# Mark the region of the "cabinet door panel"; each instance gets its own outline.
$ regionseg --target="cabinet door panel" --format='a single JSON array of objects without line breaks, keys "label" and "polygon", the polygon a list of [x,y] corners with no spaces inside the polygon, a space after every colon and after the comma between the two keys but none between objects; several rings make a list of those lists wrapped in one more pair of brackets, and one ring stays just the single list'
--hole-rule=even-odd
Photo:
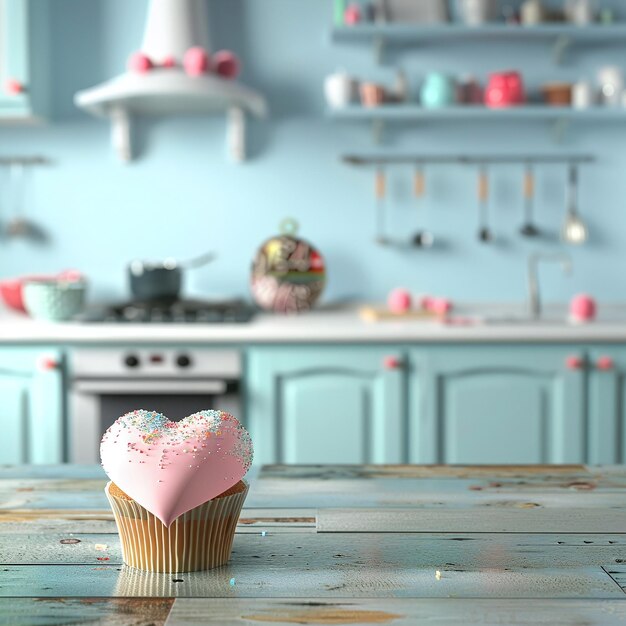
[{"label": "cabinet door panel", "polygon": [[543,387],[540,382],[524,373],[500,373],[495,371],[448,378],[443,385],[440,413],[442,424],[443,455],[446,463],[542,463],[547,459],[546,445],[550,437],[549,393]]},{"label": "cabinet door panel", "polygon": [[[588,430],[589,442],[589,463],[594,464],[626,463],[626,347],[613,348],[595,347],[589,353],[589,426]],[[597,365],[608,357],[611,367],[603,369]]]},{"label": "cabinet door panel", "polygon": [[[57,349],[50,350],[35,348],[0,348],[0,423],[4,435],[0,439],[0,463],[59,463],[65,461],[65,424],[63,408],[63,358]],[[40,367],[41,356],[58,365],[49,369]]]},{"label": "cabinet door panel", "polygon": [[418,463],[489,464],[517,464],[585,462],[585,446],[584,373],[566,368],[566,361],[573,351],[565,348],[510,346],[440,346],[416,351],[412,354],[415,373],[410,385],[418,390],[411,394],[411,460]]},{"label": "cabinet door panel", "polygon": [[329,373],[309,372],[286,377],[281,381],[284,406],[281,416],[284,430],[281,457],[288,463],[318,463],[322,457],[329,463],[366,463],[372,460],[371,442],[372,398],[371,382],[368,377],[350,375],[343,372]]},{"label": "cabinet door panel", "polygon": [[406,410],[402,369],[388,370],[382,365],[389,352],[377,349],[288,348],[252,350],[248,359],[248,423],[255,445],[256,462],[313,463],[396,463],[405,459],[403,452]]},{"label": "cabinet door panel", "polygon": [[29,462],[29,395],[27,381],[16,377],[3,375],[0,371],[0,423],[2,430],[2,437],[0,437],[0,463],[11,464],[23,464]]}]

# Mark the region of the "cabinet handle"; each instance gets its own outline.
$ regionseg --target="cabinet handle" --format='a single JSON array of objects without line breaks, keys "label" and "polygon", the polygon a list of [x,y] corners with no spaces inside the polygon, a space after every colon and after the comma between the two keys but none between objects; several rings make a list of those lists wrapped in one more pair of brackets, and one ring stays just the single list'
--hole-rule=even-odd
[{"label": "cabinet handle", "polygon": [[388,370],[394,370],[399,369],[403,367],[403,362],[400,358],[393,356],[388,356],[384,358],[383,363],[384,368]]},{"label": "cabinet handle", "polygon": [[566,367],[571,370],[580,370],[584,368],[585,363],[583,358],[579,356],[570,356],[566,358]]},{"label": "cabinet handle", "polygon": [[8,79],[5,83],[5,91],[10,94],[15,95],[25,92],[25,86],[19,81],[15,79]]},{"label": "cabinet handle", "polygon": [[606,371],[614,369],[614,362],[612,358],[608,356],[603,356],[597,359],[596,368],[599,370]]},{"label": "cabinet handle", "polygon": [[41,357],[37,363],[38,370],[42,372],[55,370],[60,368],[60,363],[51,357]]}]

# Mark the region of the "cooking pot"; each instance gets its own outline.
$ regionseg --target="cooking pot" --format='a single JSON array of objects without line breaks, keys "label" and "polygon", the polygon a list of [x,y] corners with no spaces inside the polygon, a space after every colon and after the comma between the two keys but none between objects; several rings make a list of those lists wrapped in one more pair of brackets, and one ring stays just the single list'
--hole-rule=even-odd
[{"label": "cooking pot", "polygon": [[216,256],[212,253],[208,253],[195,259],[182,263],[173,258],[168,258],[163,261],[149,262],[151,261],[134,260],[128,266],[128,273],[131,292],[134,298],[141,301],[166,300],[177,300],[182,288],[184,270],[203,266],[213,261]]}]

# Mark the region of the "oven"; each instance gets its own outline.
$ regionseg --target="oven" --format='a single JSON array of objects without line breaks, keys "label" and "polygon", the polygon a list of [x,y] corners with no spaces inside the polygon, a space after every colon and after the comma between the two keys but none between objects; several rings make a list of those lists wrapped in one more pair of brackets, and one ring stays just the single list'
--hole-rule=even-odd
[{"label": "oven", "polygon": [[143,348],[127,348],[121,349],[108,348],[78,349],[70,355],[69,462],[84,464],[99,463],[99,445],[103,433],[120,416],[134,409],[156,410],[176,422],[200,410],[217,409],[231,413],[240,419],[241,411],[240,387],[242,371],[242,356],[237,350],[215,349],[203,349]]}]

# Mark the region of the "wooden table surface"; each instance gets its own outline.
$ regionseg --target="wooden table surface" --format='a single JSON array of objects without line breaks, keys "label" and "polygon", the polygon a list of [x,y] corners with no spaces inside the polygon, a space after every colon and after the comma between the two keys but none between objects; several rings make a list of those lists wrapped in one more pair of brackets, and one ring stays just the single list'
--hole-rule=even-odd
[{"label": "wooden table surface", "polygon": [[123,566],[116,528],[103,492],[106,480],[100,467],[58,466],[0,467],[0,624],[9,626],[79,624],[135,625],[258,624],[464,624],[602,624],[626,624],[626,467],[544,466],[514,467],[337,466],[268,466],[255,475],[236,535],[231,564],[208,572],[176,575],[148,574]]}]

